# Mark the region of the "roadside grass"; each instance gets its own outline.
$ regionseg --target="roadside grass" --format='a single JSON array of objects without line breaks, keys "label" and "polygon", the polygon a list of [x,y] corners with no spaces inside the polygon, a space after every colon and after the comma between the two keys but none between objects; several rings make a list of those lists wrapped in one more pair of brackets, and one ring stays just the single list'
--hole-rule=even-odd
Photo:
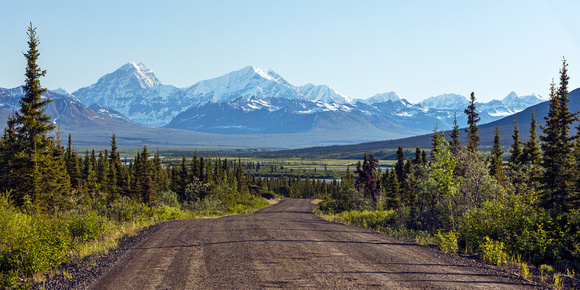
[{"label": "roadside grass", "polygon": [[328,221],[340,223],[366,228],[399,239],[410,239],[423,246],[427,246],[436,243],[436,238],[432,235],[425,231],[416,230],[405,228],[407,227],[397,225],[397,215],[393,210],[385,211],[347,211],[337,214],[325,213],[317,209],[313,211],[324,219]]},{"label": "roadside grass", "polygon": [[79,205],[73,210],[60,213],[57,216],[25,212],[10,204],[7,195],[0,194],[0,289],[27,288],[34,283],[40,283],[56,275],[71,275],[57,267],[63,263],[76,263],[88,256],[106,254],[110,250],[116,248],[121,238],[136,235],[150,226],[167,221],[248,213],[270,205],[269,201],[260,197],[236,197],[228,202],[201,201],[191,204],[170,206],[162,204],[147,205],[133,201],[128,198],[122,198],[111,204],[96,203],[85,205]]}]

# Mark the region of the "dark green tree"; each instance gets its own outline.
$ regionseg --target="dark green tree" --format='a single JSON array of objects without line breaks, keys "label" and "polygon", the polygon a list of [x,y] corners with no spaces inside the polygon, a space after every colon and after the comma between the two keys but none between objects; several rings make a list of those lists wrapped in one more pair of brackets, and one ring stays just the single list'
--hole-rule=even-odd
[{"label": "dark green tree", "polygon": [[468,134],[467,139],[467,149],[473,152],[477,152],[477,148],[479,144],[480,138],[478,135],[478,129],[477,124],[480,120],[479,113],[476,112],[475,96],[473,91],[470,98],[470,104],[464,111],[468,118],[467,122],[469,127],[465,130]]},{"label": "dark green tree", "polygon": [[512,146],[511,146],[510,150],[510,154],[511,154],[508,160],[509,163],[512,168],[515,168],[521,164],[523,154],[521,146],[522,142],[520,141],[518,124],[516,119],[513,126],[514,128],[514,132],[512,136],[513,140]]},{"label": "dark green tree", "polygon": [[110,143],[111,148],[111,152],[109,156],[109,168],[107,180],[108,180],[108,190],[110,199],[114,201],[120,197],[120,190],[122,187],[122,179],[120,175],[121,171],[121,162],[120,155],[117,151],[118,147],[116,143],[116,136],[113,132]]},{"label": "dark green tree", "polygon": [[431,152],[431,161],[433,161],[438,151],[439,145],[440,144],[439,141],[440,141],[439,137],[438,128],[436,124],[433,130],[433,134],[431,136],[432,140],[431,145],[432,145]]},{"label": "dark green tree", "polygon": [[494,144],[492,148],[489,163],[489,174],[497,180],[501,184],[505,186],[506,185],[505,174],[503,168],[503,161],[502,156],[504,152],[501,147],[499,131],[499,127],[496,125],[495,129],[494,140]]},{"label": "dark green tree", "polygon": [[535,107],[532,111],[532,116],[530,125],[529,136],[529,140],[525,143],[522,156],[523,162],[529,163],[535,165],[539,165],[541,160],[541,154],[540,147],[538,143],[537,130],[537,122],[535,116]]},{"label": "dark green tree", "polygon": [[373,153],[368,156],[365,154],[362,165],[360,161],[356,164],[356,169],[355,173],[359,175],[356,181],[356,187],[363,192],[364,197],[368,199],[372,207],[375,208],[377,204],[378,199],[379,191],[377,184],[377,178],[378,158],[375,157]]},{"label": "dark green tree", "polygon": [[457,122],[457,116],[455,112],[454,116],[453,127],[450,133],[449,134],[451,140],[449,141],[450,151],[455,155],[457,155],[459,151],[461,146],[460,139],[460,135],[459,126]]},{"label": "dark green tree", "polygon": [[395,171],[398,177],[399,184],[402,184],[405,177],[404,171],[405,157],[404,152],[401,146],[399,146],[396,152],[396,157],[397,161],[395,165]]},{"label": "dark green tree", "polygon": [[553,80],[550,87],[550,106],[547,117],[545,117],[546,125],[542,126],[543,134],[539,136],[543,142],[541,146],[542,150],[542,165],[544,168],[541,179],[542,185],[542,191],[540,197],[541,206],[549,210],[556,215],[561,213],[567,210],[567,203],[573,190],[572,180],[572,144],[568,135],[569,127],[573,120],[573,116],[569,111],[567,103],[568,87],[567,64],[564,58],[562,68],[560,71],[560,85],[557,90]]},{"label": "dark green tree", "polygon": [[388,176],[388,187],[385,193],[386,197],[386,201],[385,204],[387,209],[399,210],[401,206],[401,196],[399,179],[397,175],[396,171],[389,171],[391,172]]},{"label": "dark green tree", "polygon": [[64,152],[59,139],[55,142],[54,137],[49,137],[49,133],[54,132],[55,126],[51,121],[45,110],[51,100],[42,96],[47,90],[41,87],[40,78],[46,75],[46,71],[40,69],[37,63],[40,54],[38,50],[39,40],[36,34],[36,30],[31,23],[27,31],[29,49],[24,55],[27,61],[27,66],[25,72],[25,83],[23,87],[24,95],[19,102],[20,108],[8,120],[5,135],[2,139],[2,170],[3,175],[1,184],[10,187],[3,190],[13,190],[11,195],[15,204],[21,206],[27,203],[33,204],[37,209],[51,211],[57,208],[63,208],[61,203],[67,199],[62,196],[68,194],[70,184]]},{"label": "dark green tree", "polygon": [[422,164],[421,150],[420,147],[416,147],[415,158],[414,156],[413,162],[415,165],[419,165]]}]

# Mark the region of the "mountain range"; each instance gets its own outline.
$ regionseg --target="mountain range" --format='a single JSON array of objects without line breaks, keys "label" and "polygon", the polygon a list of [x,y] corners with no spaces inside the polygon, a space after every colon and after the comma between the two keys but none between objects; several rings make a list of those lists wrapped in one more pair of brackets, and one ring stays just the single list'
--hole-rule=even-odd
[{"label": "mountain range", "polygon": [[[395,92],[381,93],[366,99],[353,99],[325,85],[308,84],[303,86],[292,85],[272,70],[267,71],[251,66],[211,79],[198,82],[189,87],[183,88],[163,84],[146,64],[129,62],[115,71],[100,78],[96,83],[78,90],[71,94],[62,89],[51,91],[46,95],[54,100],[48,109],[55,121],[67,129],[82,132],[82,127],[113,128],[117,131],[138,132],[143,125],[150,130],[172,129],[181,136],[200,134],[207,136],[238,135],[254,135],[274,139],[276,134],[286,136],[290,140],[300,138],[308,139],[307,143],[288,144],[286,148],[305,145],[341,144],[408,137],[428,133],[436,126],[440,129],[449,129],[452,125],[455,114],[459,125],[467,124],[463,111],[469,102],[466,97],[456,94],[446,94],[428,98],[421,102],[413,104],[398,96]],[[476,104],[481,117],[481,124],[492,122],[544,101],[539,95],[520,96],[513,92],[501,100]],[[9,112],[18,109],[18,100],[22,94],[21,88],[0,89],[0,117],[6,117]]]},{"label": "mountain range", "polygon": [[[400,146],[409,149],[417,147],[424,148],[430,148],[432,145],[432,134],[425,134],[401,139],[359,143],[355,144],[327,146],[320,146],[280,151],[276,151],[276,156],[300,157],[321,154],[338,154],[349,155],[353,159],[361,159],[365,152],[375,152],[375,155],[382,155],[380,159],[396,159],[394,152]],[[510,150],[507,148],[513,144],[513,135],[515,122],[517,121],[520,141],[525,142],[529,141],[532,114],[534,114],[537,122],[536,134],[539,136],[543,133],[541,127],[545,125],[545,117],[550,109],[548,100],[524,110],[491,123],[479,125],[478,135],[480,136],[480,144],[482,151],[490,150],[493,145],[496,126],[499,130],[500,134],[500,142],[506,153]],[[568,104],[570,112],[576,113],[580,112],[580,87],[569,92],[568,97]],[[465,147],[467,137],[467,131],[462,129],[460,132],[460,140]],[[579,123],[575,122],[570,128],[569,135],[572,136],[577,133]],[[407,157],[414,156],[415,150],[411,150],[404,153]],[[450,130],[444,133],[449,139]],[[264,152],[264,156],[268,156],[268,152]],[[385,153],[390,155],[384,157]]]}]

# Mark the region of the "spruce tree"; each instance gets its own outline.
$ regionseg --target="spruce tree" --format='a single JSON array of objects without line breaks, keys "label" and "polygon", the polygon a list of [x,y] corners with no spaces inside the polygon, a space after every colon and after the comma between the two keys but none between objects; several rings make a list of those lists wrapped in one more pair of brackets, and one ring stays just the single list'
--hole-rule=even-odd
[{"label": "spruce tree", "polygon": [[141,154],[139,158],[140,162],[138,167],[136,168],[137,172],[136,176],[137,180],[136,182],[137,186],[136,190],[140,197],[143,203],[148,204],[155,202],[157,198],[155,188],[153,182],[153,171],[151,162],[149,159],[150,154],[149,154],[146,146],[144,146]]},{"label": "spruce tree", "polygon": [[415,157],[414,157],[413,162],[415,165],[419,165],[422,164],[421,151],[420,147],[416,147]]},{"label": "spruce tree", "polygon": [[191,164],[190,164],[192,179],[195,178],[199,180],[200,176],[199,166],[199,162],[197,148],[194,152],[194,153]]},{"label": "spruce tree", "polygon": [[[14,127],[14,120],[11,115],[8,119],[7,126],[4,130],[4,134],[0,138],[0,171],[0,192],[6,192],[15,188],[15,185],[18,181],[18,169],[14,164],[16,155],[18,151],[18,146],[16,138],[16,131]],[[15,204],[22,204],[23,200],[17,200]]]},{"label": "spruce tree", "polygon": [[449,143],[450,149],[451,152],[455,155],[457,155],[461,147],[460,138],[459,126],[457,122],[457,116],[455,112],[454,117],[453,126],[452,130],[449,134],[449,135],[451,139]]},{"label": "spruce tree", "polygon": [[345,188],[349,188],[354,186],[354,178],[351,170],[350,169],[350,165],[347,165],[346,173],[345,176],[342,181],[342,186]]},{"label": "spruce tree", "polygon": [[505,174],[502,166],[503,164],[502,155],[504,152],[501,147],[499,131],[499,127],[496,125],[495,129],[494,140],[494,144],[491,151],[489,166],[490,166],[489,170],[489,174],[497,180],[501,184],[505,186]]},{"label": "spruce tree", "polygon": [[109,156],[109,174],[107,179],[109,184],[108,185],[109,195],[112,200],[117,200],[120,196],[120,190],[122,187],[122,182],[120,174],[121,170],[121,162],[119,153],[117,151],[118,148],[116,142],[116,136],[113,132],[110,143],[111,148],[111,152]]},{"label": "spruce tree", "polygon": [[473,91],[470,98],[470,104],[464,111],[468,118],[468,129],[465,130],[468,134],[467,138],[468,140],[467,145],[467,149],[472,152],[477,152],[477,149],[480,139],[478,135],[478,129],[477,124],[480,120],[479,114],[476,111],[475,96]]},{"label": "spruce tree", "polygon": [[432,145],[431,152],[431,160],[432,162],[435,158],[435,154],[436,156],[439,146],[439,136],[438,129],[437,125],[436,125],[433,130],[433,134],[431,136],[432,140],[431,145]]},{"label": "spruce tree", "polygon": [[182,201],[186,199],[185,193],[187,185],[193,180],[197,177],[190,177],[187,166],[187,161],[186,156],[184,153],[182,156],[180,171],[179,169],[177,180],[178,185],[176,188],[176,193],[181,197]]},{"label": "spruce tree", "polygon": [[23,87],[24,95],[19,102],[20,108],[8,120],[8,127],[2,140],[2,166],[7,166],[2,169],[4,175],[2,184],[13,190],[12,197],[15,204],[21,206],[27,203],[32,203],[37,209],[49,211],[56,210],[63,207],[63,203],[66,199],[63,195],[69,194],[70,182],[65,161],[64,149],[60,144],[60,138],[55,142],[54,137],[47,136],[56,128],[45,111],[51,100],[42,96],[47,90],[41,87],[40,78],[46,75],[46,71],[40,69],[37,63],[40,54],[38,50],[39,40],[36,34],[36,30],[31,23],[27,31],[29,49],[24,55],[27,61],[27,66],[25,72],[25,83]]},{"label": "spruce tree", "polygon": [[395,171],[398,177],[399,184],[402,184],[405,177],[404,175],[404,171],[405,157],[404,152],[401,146],[399,146],[396,152],[396,157],[397,161],[395,165]]},{"label": "spruce tree", "polygon": [[514,132],[512,136],[513,140],[513,141],[512,145],[510,149],[510,154],[511,154],[508,160],[509,163],[512,168],[516,168],[522,161],[522,155],[523,155],[521,147],[521,143],[522,143],[519,138],[519,131],[518,126],[517,119],[516,119],[513,126],[514,128]]},{"label": "spruce tree", "polygon": [[541,178],[543,189],[540,198],[541,206],[549,210],[556,215],[566,211],[568,207],[567,203],[573,190],[572,177],[571,169],[573,164],[572,153],[572,144],[568,135],[569,127],[573,121],[573,117],[568,108],[568,88],[567,64],[564,58],[562,68],[560,71],[560,85],[557,90],[553,80],[550,87],[550,106],[546,120],[546,125],[542,126],[543,134],[539,137],[543,142],[542,144],[543,158],[542,158],[544,170]]},{"label": "spruce tree", "polygon": [[529,133],[529,139],[524,146],[522,158],[522,161],[528,163],[535,165],[539,165],[541,158],[541,154],[540,147],[538,143],[537,130],[537,122],[535,116],[535,108],[532,109],[532,114]]},{"label": "spruce tree", "polygon": [[400,208],[401,204],[401,198],[399,178],[398,177],[396,171],[391,171],[391,172],[388,177],[388,181],[389,187],[387,191],[386,192],[386,205],[387,209],[392,209],[397,210]]},{"label": "spruce tree", "polygon": [[377,177],[378,159],[372,153],[367,157],[366,153],[363,159],[363,164],[359,161],[356,166],[356,169],[355,173],[359,175],[356,182],[357,189],[362,190],[365,198],[369,199],[372,207],[375,208],[377,204],[379,191],[377,185]]},{"label": "spruce tree", "polygon": [[42,150],[48,151],[48,147],[52,145],[52,138],[47,137],[47,134],[55,129],[55,125],[50,121],[50,117],[45,112],[45,107],[52,101],[47,98],[42,98],[42,95],[48,90],[40,86],[40,78],[46,76],[46,71],[40,69],[37,63],[40,54],[38,50],[39,41],[36,35],[36,30],[31,23],[27,34],[29,38],[28,42],[29,48],[28,52],[24,54],[27,60],[26,77],[25,85],[22,87],[25,95],[20,101],[20,110],[14,113],[15,126],[21,149],[25,154],[31,154],[35,151]]}]

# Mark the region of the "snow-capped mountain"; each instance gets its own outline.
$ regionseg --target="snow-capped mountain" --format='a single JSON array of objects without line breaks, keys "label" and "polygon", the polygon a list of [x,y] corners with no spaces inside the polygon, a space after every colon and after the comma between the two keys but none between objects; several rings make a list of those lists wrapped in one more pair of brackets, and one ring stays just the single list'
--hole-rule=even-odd
[{"label": "snow-capped mountain", "polygon": [[518,96],[515,92],[511,91],[505,98],[501,100],[501,104],[511,109],[515,112],[519,112],[529,107],[534,105],[548,100],[535,93],[531,95],[522,96]]},{"label": "snow-capped mountain", "polygon": [[73,93],[81,102],[87,106],[94,104],[98,104],[105,108],[117,111],[124,115],[136,123],[144,125],[159,126],[166,124],[169,121],[181,110],[184,104],[180,102],[179,94],[180,90],[171,85],[163,85],[149,68],[143,63],[137,64],[130,62],[113,72],[102,77],[94,84],[88,87],[82,88]]},{"label": "snow-capped mountain", "polygon": [[327,103],[345,103],[351,101],[348,97],[324,85],[318,86],[310,84],[300,87],[293,86],[273,71],[267,71],[251,66],[227,74],[220,77],[199,82],[189,87],[182,89],[162,84],[145,64],[137,64],[130,62],[114,72],[104,76],[96,83],[88,87],[77,90],[74,95],[86,105],[96,104],[119,112],[138,124],[149,126],[162,126],[167,124],[177,115],[192,106],[202,106],[208,103],[222,103],[232,101],[240,97],[249,98],[254,97],[259,99],[274,98],[321,101]]},{"label": "snow-capped mountain", "polygon": [[401,99],[397,93],[393,91],[389,91],[391,92],[377,94],[369,98],[365,99],[358,99],[356,100],[366,104],[382,103],[388,101],[397,101],[401,100]]},{"label": "snow-capped mountain", "polygon": [[462,110],[466,108],[469,104],[468,100],[465,96],[456,94],[443,94],[436,96],[430,97],[420,102],[419,104],[429,108],[443,109],[454,110]]},{"label": "snow-capped mountain", "polygon": [[[87,126],[95,126],[127,124],[132,124],[132,122],[124,117],[112,118],[109,115],[102,112],[97,112],[86,107],[80,101],[65,90],[59,89],[46,92],[43,96],[52,100],[45,109],[46,114],[51,116],[51,119],[54,123],[67,128],[81,128]],[[19,100],[25,95],[22,86],[10,89],[0,88],[0,118],[3,121],[15,111],[20,109]]]},{"label": "snow-capped mountain", "polygon": [[[113,118],[123,115],[135,123],[147,126],[177,128],[212,133],[236,134],[271,133],[294,133],[315,130],[321,126],[357,126],[407,135],[429,133],[436,125],[440,129],[449,129],[453,123],[453,119],[456,114],[460,125],[466,122],[463,111],[469,103],[465,96],[457,94],[445,94],[428,98],[417,104],[412,104],[394,92],[381,93],[364,100],[351,98],[325,85],[313,85],[295,86],[273,71],[249,66],[213,79],[200,81],[189,87],[181,88],[162,84],[148,66],[130,62],[112,73],[104,76],[91,86],[77,90],[72,94],[86,105]],[[543,101],[538,95],[519,97],[512,92],[502,100],[476,104],[483,124],[520,111],[525,108]],[[338,122],[340,117],[349,122]]]}]

